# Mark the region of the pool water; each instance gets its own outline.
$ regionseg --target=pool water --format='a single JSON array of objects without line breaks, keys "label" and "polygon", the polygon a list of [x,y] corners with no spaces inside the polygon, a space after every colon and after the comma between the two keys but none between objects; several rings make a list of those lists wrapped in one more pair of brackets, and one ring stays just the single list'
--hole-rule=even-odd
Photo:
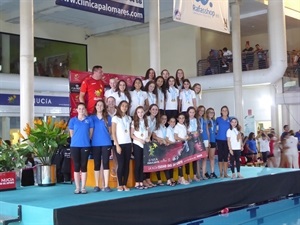
[{"label": "pool water", "polygon": [[221,214],[216,216],[201,219],[182,224],[183,225],[300,225],[300,196],[296,196],[282,200],[261,205],[252,205],[246,208],[225,214]]}]

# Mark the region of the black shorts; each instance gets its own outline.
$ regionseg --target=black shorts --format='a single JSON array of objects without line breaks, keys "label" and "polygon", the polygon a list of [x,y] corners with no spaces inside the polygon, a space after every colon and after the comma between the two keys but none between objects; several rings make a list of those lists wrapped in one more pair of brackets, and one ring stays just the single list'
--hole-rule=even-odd
[{"label": "black shorts", "polygon": [[216,142],[210,142],[210,148],[216,148]]},{"label": "black shorts", "polygon": [[266,162],[267,162],[268,155],[271,153],[268,151],[266,152],[262,152],[262,156],[264,164]]}]

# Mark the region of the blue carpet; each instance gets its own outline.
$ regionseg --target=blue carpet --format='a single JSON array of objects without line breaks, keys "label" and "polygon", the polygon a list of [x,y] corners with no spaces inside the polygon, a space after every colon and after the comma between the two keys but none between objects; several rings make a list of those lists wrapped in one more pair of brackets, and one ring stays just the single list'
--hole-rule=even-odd
[{"label": "blue carpet", "polygon": [[[149,194],[159,192],[169,191],[194,187],[196,186],[207,185],[220,182],[227,182],[233,180],[229,178],[224,178],[222,179],[216,179],[202,180],[199,182],[194,182],[188,185],[178,185],[174,187],[162,186],[151,188],[147,190],[137,190],[133,188],[128,192],[118,192],[114,189],[109,193],[100,191],[96,193],[91,188],[87,188],[88,194],[85,195],[81,194],[77,195],[73,194],[75,188],[74,184],[56,184],[55,186],[41,187],[37,186],[17,187],[17,190],[0,192],[0,202],[4,202],[45,208],[50,209],[69,207],[69,206],[85,204],[101,201],[105,201],[120,198],[125,198],[133,196]],[[278,173],[282,173],[291,171],[294,169],[276,168],[250,167],[242,167],[241,172],[245,179],[253,178],[259,176],[270,175]]]},{"label": "blue carpet", "polygon": [[[54,209],[65,208],[73,206],[85,205],[91,203],[107,201],[122,198],[129,198],[142,195],[150,195],[154,193],[170,191],[191,188],[199,186],[214,184],[221,182],[230,182],[234,180],[228,178],[216,179],[202,180],[199,182],[194,182],[188,185],[178,185],[174,187],[164,186],[160,186],[148,189],[149,190],[140,190],[132,189],[128,192],[117,192],[115,189],[111,192],[93,192],[93,188],[87,188],[89,194],[81,194],[77,195],[73,194],[74,188],[75,190],[74,184],[58,184],[54,186],[43,187],[33,186],[22,187],[18,186],[16,190],[4,191],[0,192],[0,215],[8,215],[13,216],[17,214],[17,205],[22,205],[22,216],[23,214],[22,222],[18,223],[11,223],[11,225],[53,225],[55,218]],[[293,169],[273,168],[275,169],[259,167],[242,167],[241,172],[244,177],[243,179],[251,179],[258,177],[281,173],[293,171]],[[244,224],[251,225],[252,223],[248,221]],[[209,224],[215,225],[217,221],[215,221]],[[228,225],[231,225],[235,223],[229,222]],[[222,222],[216,224],[226,224]]]}]

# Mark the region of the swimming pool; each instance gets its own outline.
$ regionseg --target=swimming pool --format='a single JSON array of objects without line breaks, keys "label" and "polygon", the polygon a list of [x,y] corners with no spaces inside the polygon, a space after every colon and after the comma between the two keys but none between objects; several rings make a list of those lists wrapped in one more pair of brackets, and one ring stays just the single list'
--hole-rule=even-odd
[{"label": "swimming pool", "polygon": [[246,208],[228,213],[197,220],[182,224],[183,225],[300,225],[300,196],[296,196],[285,199],[261,205],[256,205],[254,204]]}]

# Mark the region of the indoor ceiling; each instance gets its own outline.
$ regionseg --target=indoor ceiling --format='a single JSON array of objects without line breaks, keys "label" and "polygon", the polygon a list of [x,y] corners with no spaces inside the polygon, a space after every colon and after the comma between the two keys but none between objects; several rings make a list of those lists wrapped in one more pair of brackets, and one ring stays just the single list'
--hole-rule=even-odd
[{"label": "indoor ceiling", "polygon": [[[36,23],[45,22],[69,25],[83,28],[86,30],[87,36],[101,36],[113,34],[134,35],[148,32],[149,10],[149,2],[154,0],[144,0],[145,18],[145,23],[143,24],[97,14],[55,5],[55,0],[34,0],[34,19]],[[241,14],[241,35],[245,36],[262,33],[265,33],[267,29],[267,6],[264,4],[255,0],[240,0],[241,6],[240,10]],[[6,22],[15,24],[19,23],[19,0],[0,0],[0,19]],[[166,29],[184,25],[185,24],[174,22],[172,19],[172,14],[173,0],[160,0],[161,29]],[[287,29],[300,27],[300,21],[290,17],[286,17],[286,25]]]}]

